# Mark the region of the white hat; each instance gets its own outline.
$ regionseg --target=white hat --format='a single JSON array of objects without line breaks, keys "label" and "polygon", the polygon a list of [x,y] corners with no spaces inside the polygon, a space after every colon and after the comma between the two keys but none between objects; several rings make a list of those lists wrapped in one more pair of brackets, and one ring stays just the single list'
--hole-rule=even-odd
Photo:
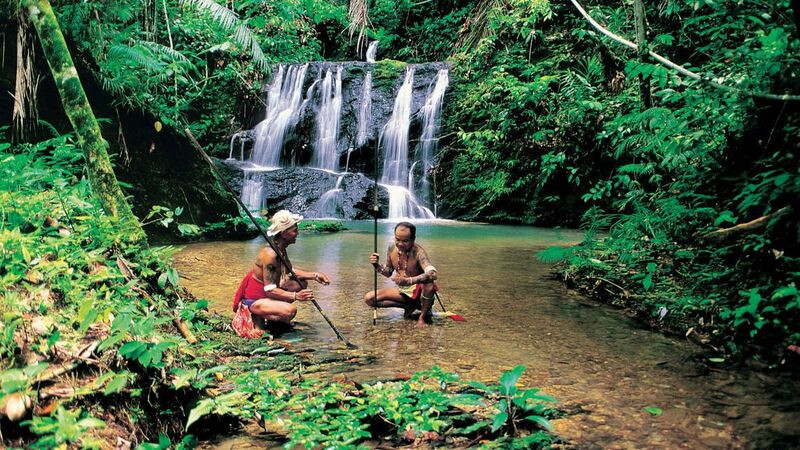
[{"label": "white hat", "polygon": [[276,212],[270,220],[271,224],[267,230],[267,234],[269,237],[273,237],[299,223],[303,218],[303,216],[298,214],[294,214],[287,210],[281,210]]}]

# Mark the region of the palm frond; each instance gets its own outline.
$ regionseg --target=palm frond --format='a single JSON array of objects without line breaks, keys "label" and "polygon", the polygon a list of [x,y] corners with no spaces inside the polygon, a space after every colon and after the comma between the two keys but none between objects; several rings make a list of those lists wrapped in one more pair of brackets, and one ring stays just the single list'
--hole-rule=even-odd
[{"label": "palm frond", "polygon": [[268,68],[269,64],[261,48],[260,44],[250,28],[242,22],[236,13],[224,6],[219,4],[212,0],[180,0],[180,4],[194,9],[201,13],[207,14],[226,32],[231,33],[233,39],[236,44],[245,49],[250,51],[253,60],[259,69],[264,69]]},{"label": "palm frond", "polygon": [[107,56],[108,63],[117,65],[121,67],[130,66],[130,61],[134,62],[139,66],[145,68],[150,71],[159,71],[163,68],[165,64],[154,57],[153,51],[142,45],[131,46],[120,44],[112,44],[109,48]]},{"label": "palm frond", "polygon": [[189,62],[188,58],[182,53],[174,49],[159,43],[150,41],[139,41],[138,44],[150,50],[155,55],[166,61]]},{"label": "palm frond", "polygon": [[455,48],[463,48],[467,50],[475,48],[482,40],[492,35],[496,31],[490,25],[490,17],[491,13],[501,7],[501,0],[484,0],[477,4],[460,31],[460,35]]},{"label": "palm frond", "polygon": [[224,6],[219,4],[212,0],[181,0],[180,4],[197,10],[207,14],[214,19],[216,23],[229,32],[233,31],[239,22],[239,16],[233,11]]}]

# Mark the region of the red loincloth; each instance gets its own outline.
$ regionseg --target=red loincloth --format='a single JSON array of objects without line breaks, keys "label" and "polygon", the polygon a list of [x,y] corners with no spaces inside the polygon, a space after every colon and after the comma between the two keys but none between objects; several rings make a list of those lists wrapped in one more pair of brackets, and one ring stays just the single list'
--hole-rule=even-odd
[{"label": "red loincloth", "polygon": [[234,295],[233,302],[233,311],[237,312],[240,302],[244,299],[249,299],[256,300],[264,297],[264,284],[254,278],[252,271],[249,271],[243,278],[239,286]]}]

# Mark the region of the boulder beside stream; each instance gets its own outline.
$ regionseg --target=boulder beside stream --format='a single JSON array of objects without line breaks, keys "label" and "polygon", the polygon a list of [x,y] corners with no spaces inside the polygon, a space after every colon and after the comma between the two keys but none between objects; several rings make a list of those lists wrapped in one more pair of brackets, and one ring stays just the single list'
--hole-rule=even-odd
[{"label": "boulder beside stream", "polygon": [[[240,192],[246,176],[261,181],[265,200],[263,207],[270,214],[281,209],[287,209],[295,213],[301,214],[308,218],[327,217],[319,200],[326,192],[334,188],[339,175],[329,172],[306,167],[285,168],[265,171],[247,171],[248,165],[238,161],[226,160],[218,160],[217,165],[232,187]],[[359,173],[348,173],[342,175],[336,208],[336,217],[348,220],[361,220],[372,219],[374,181]],[[383,188],[378,187],[379,209],[378,218],[387,217],[388,192]]]}]

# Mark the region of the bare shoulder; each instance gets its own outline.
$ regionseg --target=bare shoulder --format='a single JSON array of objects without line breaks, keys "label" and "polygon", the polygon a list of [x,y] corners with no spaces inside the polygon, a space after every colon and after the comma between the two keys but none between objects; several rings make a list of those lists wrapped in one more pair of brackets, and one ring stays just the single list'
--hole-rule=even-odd
[{"label": "bare shoulder", "polygon": [[430,259],[426,250],[420,245],[415,243],[415,244],[412,250],[414,256],[421,265],[423,267],[430,265]]},{"label": "bare shoulder", "polygon": [[416,243],[415,243],[412,249],[412,254],[416,256],[423,256],[427,257],[427,252],[424,247]]},{"label": "bare shoulder", "polygon": [[274,250],[269,247],[263,247],[259,252],[257,257],[257,261],[262,264],[269,263],[273,262],[276,259],[277,255]]}]

